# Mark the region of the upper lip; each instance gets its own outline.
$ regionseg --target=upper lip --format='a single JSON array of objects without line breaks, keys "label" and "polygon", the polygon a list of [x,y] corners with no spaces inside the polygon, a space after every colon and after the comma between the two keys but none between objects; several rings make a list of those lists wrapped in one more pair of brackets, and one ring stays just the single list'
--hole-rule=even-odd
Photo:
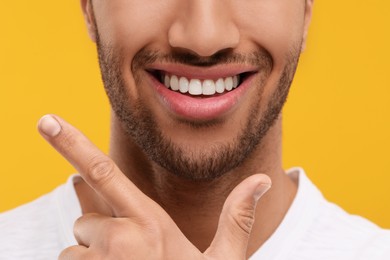
[{"label": "upper lip", "polygon": [[258,67],[252,65],[242,64],[224,64],[216,65],[208,67],[200,67],[187,65],[183,64],[169,63],[162,64],[153,64],[147,67],[147,71],[156,71],[171,75],[175,75],[181,77],[191,78],[198,79],[216,79],[230,77],[238,75],[244,73],[255,73],[258,69]]}]

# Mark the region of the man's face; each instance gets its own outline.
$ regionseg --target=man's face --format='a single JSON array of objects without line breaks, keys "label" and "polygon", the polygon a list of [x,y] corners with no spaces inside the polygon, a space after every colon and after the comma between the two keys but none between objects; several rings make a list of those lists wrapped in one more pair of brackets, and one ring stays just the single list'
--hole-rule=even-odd
[{"label": "man's face", "polygon": [[224,1],[206,0],[168,0],[151,2],[143,0],[93,0],[93,6],[82,0],[90,25],[90,33],[97,43],[104,84],[116,117],[126,132],[147,155],[159,165],[176,174],[191,179],[213,179],[241,165],[259,144],[266,133],[278,117],[286,98],[295,71],[309,18],[305,2],[301,0],[228,0]]}]

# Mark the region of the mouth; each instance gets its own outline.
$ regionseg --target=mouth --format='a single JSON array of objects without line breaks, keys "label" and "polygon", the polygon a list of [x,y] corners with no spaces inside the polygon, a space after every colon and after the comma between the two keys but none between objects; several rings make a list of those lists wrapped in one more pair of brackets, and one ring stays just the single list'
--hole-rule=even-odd
[{"label": "mouth", "polygon": [[183,76],[171,74],[161,70],[149,70],[148,72],[157,80],[168,89],[172,91],[177,92],[189,96],[199,98],[203,98],[219,96],[223,95],[232,91],[239,87],[240,87],[241,83],[251,76],[255,72],[249,72],[241,73],[236,75],[224,77],[220,77],[216,79],[206,78],[191,78],[187,76]]},{"label": "mouth", "polygon": [[158,100],[165,108],[175,116],[188,121],[207,121],[222,117],[237,108],[246,95],[245,94],[252,84],[252,80],[257,73],[256,68],[251,67],[233,66],[222,66],[206,68],[198,68],[189,66],[173,65],[167,65],[163,66],[156,66],[146,70],[156,91]]}]

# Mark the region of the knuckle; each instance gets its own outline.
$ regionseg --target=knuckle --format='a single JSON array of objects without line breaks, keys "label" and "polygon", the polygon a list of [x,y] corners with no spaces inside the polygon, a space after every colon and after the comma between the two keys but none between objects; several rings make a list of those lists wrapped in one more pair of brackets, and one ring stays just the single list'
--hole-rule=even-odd
[{"label": "knuckle", "polygon": [[76,228],[83,224],[86,217],[86,215],[83,215],[79,217],[79,219],[78,217],[74,223],[74,228]]},{"label": "knuckle", "polygon": [[122,238],[127,236],[126,228],[123,224],[119,224],[115,222],[113,223],[107,223],[107,224],[104,229],[104,231],[105,237],[109,244],[108,245],[112,244],[116,245],[120,244],[123,240]]},{"label": "knuckle", "polygon": [[142,240],[137,242],[143,242],[141,243],[157,250],[164,242],[166,240],[166,236],[172,232],[165,224],[164,226],[164,221],[148,218],[147,217],[142,220],[141,219],[135,220],[137,219],[132,219],[134,225],[134,229],[141,233],[143,235],[137,237]]},{"label": "knuckle", "polygon": [[144,235],[142,240],[142,244],[146,245],[150,248],[153,248],[157,255],[163,255],[163,253],[167,237],[167,233],[168,235],[171,230],[164,230],[164,227],[157,222],[155,220],[154,222],[150,222],[142,227],[143,233]]},{"label": "knuckle", "polygon": [[248,235],[252,232],[251,231],[255,218],[254,219],[255,208],[251,205],[252,206],[247,205],[249,206],[244,206],[238,207],[229,211],[229,218],[230,220],[237,229],[247,235]]},{"label": "knuckle", "polygon": [[74,223],[74,229],[78,228],[83,225],[87,222],[92,218],[97,217],[100,215],[96,213],[85,213],[85,214],[76,219]]},{"label": "knuckle", "polygon": [[[107,219],[101,232],[102,238],[100,246],[102,250],[107,256],[112,255],[118,255],[118,252],[127,252],[140,249],[138,248],[145,248],[154,249],[149,253],[155,256],[160,256],[164,255],[164,246],[166,238],[166,233],[164,234],[161,226],[156,222],[152,222],[144,223],[141,225],[133,221],[126,218],[118,218],[114,219]],[[156,257],[152,258],[156,260]]]},{"label": "knuckle", "polygon": [[60,254],[58,258],[59,260],[74,259],[76,258],[77,250],[77,248],[80,246],[72,246],[63,250]]},{"label": "knuckle", "polygon": [[72,253],[72,249],[71,248],[67,248],[63,250],[60,254],[58,258],[60,260],[71,259],[70,257]]},{"label": "knuckle", "polygon": [[78,237],[80,237],[80,228],[83,222],[83,216],[80,217],[74,222],[73,227],[73,233],[77,240]]},{"label": "knuckle", "polygon": [[98,184],[107,182],[111,180],[114,176],[115,169],[115,165],[113,161],[107,157],[102,155],[92,157],[87,167],[87,177],[94,183]]},{"label": "knuckle", "polygon": [[102,232],[104,235],[104,240],[103,244],[107,251],[108,251],[112,250],[110,249],[125,248],[129,246],[130,245],[126,242],[131,235],[132,231],[132,229],[131,225],[125,221],[120,219],[117,219],[113,221],[108,221],[106,222]]},{"label": "knuckle", "polygon": [[153,243],[154,243],[157,241],[163,241],[163,239],[168,230],[164,231],[164,229],[158,222],[154,221],[149,223],[145,226],[146,230],[148,230],[149,233],[151,238],[154,238],[150,241],[148,242]]}]

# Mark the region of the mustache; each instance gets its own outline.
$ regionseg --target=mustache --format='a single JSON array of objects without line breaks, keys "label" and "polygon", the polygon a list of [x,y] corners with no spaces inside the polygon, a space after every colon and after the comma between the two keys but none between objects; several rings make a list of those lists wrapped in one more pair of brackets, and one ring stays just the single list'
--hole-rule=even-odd
[{"label": "mustache", "polygon": [[222,50],[210,56],[204,57],[188,51],[173,51],[169,53],[163,53],[159,51],[153,50],[142,49],[133,57],[132,66],[133,70],[141,69],[147,67],[152,64],[157,62],[160,63],[175,63],[200,67],[209,67],[221,64],[243,64],[257,66],[261,68],[273,68],[273,61],[272,57],[268,52],[261,50],[245,54],[241,53],[235,53],[230,50]]}]

